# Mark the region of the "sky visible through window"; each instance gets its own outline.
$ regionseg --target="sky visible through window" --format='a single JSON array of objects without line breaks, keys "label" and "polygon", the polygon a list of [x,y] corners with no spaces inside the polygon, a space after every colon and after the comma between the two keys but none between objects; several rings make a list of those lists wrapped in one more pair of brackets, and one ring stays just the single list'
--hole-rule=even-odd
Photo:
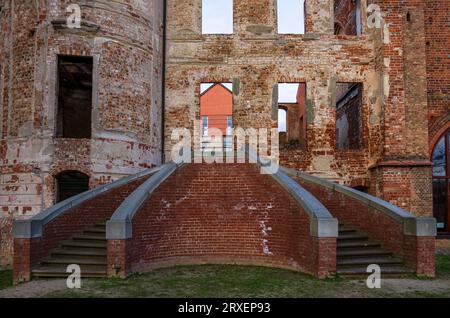
[{"label": "sky visible through window", "polygon": [[[202,0],[202,34],[233,34],[233,0]],[[277,0],[278,28],[278,33],[283,34],[305,34],[304,8],[305,0]]]},{"label": "sky visible through window", "polygon": [[283,34],[305,34],[304,11],[304,4],[305,0],[277,0],[278,24],[278,33]]},{"label": "sky visible through window", "polygon": [[[202,83],[201,86],[200,93],[202,94],[212,86],[216,83]],[[233,84],[231,83],[219,83],[221,84],[227,88],[231,91],[233,91]]]},{"label": "sky visible through window", "polygon": [[202,34],[233,34],[233,0],[202,0]]}]

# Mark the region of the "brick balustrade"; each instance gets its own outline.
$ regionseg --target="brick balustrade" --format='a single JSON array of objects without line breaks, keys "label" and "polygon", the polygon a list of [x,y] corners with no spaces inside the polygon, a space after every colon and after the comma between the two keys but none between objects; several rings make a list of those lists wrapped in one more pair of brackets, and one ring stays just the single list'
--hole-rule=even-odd
[{"label": "brick balustrade", "polygon": [[301,185],[319,199],[326,207],[340,222],[365,232],[373,239],[381,243],[388,249],[404,259],[406,263],[414,269],[418,275],[431,277],[435,276],[435,245],[436,227],[434,218],[418,218],[399,208],[372,196],[331,182],[312,177],[302,173],[298,173],[293,170],[286,169]]}]

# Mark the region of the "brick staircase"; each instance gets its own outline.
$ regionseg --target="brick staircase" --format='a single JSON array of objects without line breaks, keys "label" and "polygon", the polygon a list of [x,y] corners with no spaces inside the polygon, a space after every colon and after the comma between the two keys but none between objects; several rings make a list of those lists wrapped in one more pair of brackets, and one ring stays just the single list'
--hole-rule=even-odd
[{"label": "brick staircase", "polygon": [[370,239],[368,236],[342,224],[339,224],[339,236],[337,242],[337,273],[342,276],[350,276],[367,275],[367,269],[369,265],[374,264],[381,266],[382,275],[395,275],[395,276],[412,274],[414,271],[406,266],[402,260],[389,251],[385,249],[378,243]]},{"label": "brick staircase", "polygon": [[[400,256],[409,261],[417,259],[418,252],[423,251],[422,260],[431,276],[434,265],[434,238],[415,235],[408,227],[408,221],[414,221],[414,228],[419,228],[419,222],[411,216],[403,217],[394,207],[365,196],[364,202],[356,200],[360,195],[347,188],[337,192],[340,188],[335,183],[331,186],[321,179],[302,182],[303,187],[295,193],[298,180],[262,174],[259,166],[252,164],[188,164],[173,170],[168,165],[149,179],[140,179],[111,191],[105,192],[63,213],[44,228],[42,238],[17,238],[15,244],[17,253],[15,268],[24,267],[24,279],[37,278],[67,278],[67,266],[74,264],[81,266],[81,275],[86,278],[121,277],[160,266],[212,263],[272,266],[300,270],[326,278],[329,272],[344,276],[367,276],[367,266],[374,264],[381,266],[382,275],[403,276],[418,272],[414,264],[409,268]],[[334,225],[327,228],[323,222],[319,229],[318,216]],[[319,266],[312,255],[324,255]],[[381,208],[387,209],[398,218],[381,213]],[[31,254],[35,259],[31,265],[20,261],[29,259]],[[425,223],[421,231],[435,226],[431,223]],[[165,169],[172,172],[163,179]],[[108,220],[108,242],[106,238],[106,224]],[[389,241],[399,242],[400,249]],[[337,220],[342,222],[337,233]],[[142,201],[136,194],[146,196]],[[32,224],[23,231],[26,235]],[[136,203],[135,211],[130,203]],[[40,259],[38,255],[49,255]]]},{"label": "brick staircase", "polygon": [[69,274],[66,273],[67,267],[72,264],[78,264],[81,268],[81,276],[87,278],[97,278],[106,277],[107,250],[106,239],[106,222],[102,222],[94,225],[83,232],[82,234],[74,236],[71,240],[62,242],[59,248],[52,250],[49,256],[43,259],[37,267],[32,270],[32,276],[35,278],[66,278]]}]

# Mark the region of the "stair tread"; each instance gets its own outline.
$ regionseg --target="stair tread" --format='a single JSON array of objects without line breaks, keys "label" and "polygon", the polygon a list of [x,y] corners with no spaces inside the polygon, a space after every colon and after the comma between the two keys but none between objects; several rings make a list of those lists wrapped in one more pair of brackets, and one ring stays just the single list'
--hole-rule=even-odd
[{"label": "stair tread", "polygon": [[106,255],[104,259],[96,259],[76,258],[62,258],[52,257],[44,258],[41,262],[41,263],[46,264],[68,264],[89,265],[102,265],[106,266]]},{"label": "stair tread", "polygon": [[349,250],[345,250],[343,251],[338,249],[337,254],[338,257],[344,256],[346,257],[357,256],[378,255],[392,255],[392,253],[384,249],[367,247],[368,248],[362,248]]},{"label": "stair tread", "polygon": [[363,234],[347,234],[343,235],[339,235],[338,237],[338,240],[355,239],[368,239],[368,236]]},{"label": "stair tread", "polygon": [[106,233],[106,229],[102,227],[103,228],[90,228],[84,231],[84,233],[97,233],[102,234]]},{"label": "stair tread", "polygon": [[366,265],[377,264],[381,265],[386,264],[396,264],[403,265],[403,261],[397,258],[393,257],[383,257],[385,256],[377,257],[371,257],[363,256],[361,257],[344,258],[340,258],[336,261],[338,266],[343,265]]},{"label": "stair tread", "polygon": [[[381,275],[386,274],[413,274],[415,271],[405,266],[386,266],[381,265]],[[341,267],[343,268],[338,267],[336,272],[340,275],[366,275],[371,274],[367,272],[367,267],[349,267],[351,268]]]},{"label": "stair tread", "polygon": [[363,241],[358,241],[340,242],[337,244],[337,248],[358,248],[373,247],[377,247],[382,246],[378,243],[366,240],[361,240]]},{"label": "stair tread", "polygon": [[93,240],[106,241],[106,237],[101,236],[89,235],[82,234],[74,237],[74,240]]},{"label": "stair tread", "polygon": [[66,247],[70,247],[89,248],[102,248],[106,249],[106,240],[105,243],[99,242],[85,242],[69,241],[65,241],[63,242],[62,242],[61,246]]},{"label": "stair tread", "polygon": [[[38,273],[55,273],[64,274],[68,275],[66,267],[49,267],[43,266],[34,269],[31,271],[33,274]],[[100,273],[98,274],[105,273],[106,275],[106,267],[105,269],[101,269],[95,268],[97,269],[90,269],[82,270],[81,273],[83,276],[83,273]]]},{"label": "stair tread", "polygon": [[61,249],[56,249],[51,252],[52,256],[53,254],[60,255],[74,255],[93,256],[105,256],[106,258],[106,253],[107,255],[106,249],[92,250],[94,249],[73,248],[59,248]]},{"label": "stair tread", "polygon": [[340,226],[339,231],[341,233],[349,232],[353,233],[358,231],[357,230],[349,228],[341,228]]}]

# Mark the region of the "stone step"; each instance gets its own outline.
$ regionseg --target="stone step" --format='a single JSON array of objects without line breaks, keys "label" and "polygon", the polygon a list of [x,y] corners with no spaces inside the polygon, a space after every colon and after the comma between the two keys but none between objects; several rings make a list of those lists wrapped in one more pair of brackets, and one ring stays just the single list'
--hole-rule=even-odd
[{"label": "stone step", "polygon": [[338,258],[337,261],[337,266],[350,266],[361,267],[361,265],[367,265],[367,266],[372,264],[381,265],[403,265],[403,261],[400,259],[393,257],[378,257],[372,256],[374,257],[361,256],[363,257],[342,258]]},{"label": "stone step", "polygon": [[79,257],[68,258],[58,257],[49,257],[42,260],[41,263],[44,266],[48,264],[58,264],[62,265],[67,266],[71,264],[83,265],[96,266],[106,266],[107,262],[106,257],[102,259],[87,258]]},{"label": "stone step", "polygon": [[347,228],[339,228],[339,235],[352,234],[357,233],[357,231],[353,229]]},{"label": "stone step", "polygon": [[106,228],[102,227],[94,227],[90,228],[84,231],[84,233],[88,234],[89,233],[96,234],[100,234],[105,235],[106,231]]},{"label": "stone step", "polygon": [[373,242],[366,239],[363,240],[343,241],[337,243],[337,246],[338,250],[343,249],[341,250],[347,249],[362,248],[366,248],[381,247],[380,243]]},{"label": "stone step", "polygon": [[[32,270],[32,276],[35,278],[66,278],[71,274],[66,272],[67,267],[56,267],[50,266],[48,267],[40,267],[36,269]],[[88,278],[102,278],[106,277],[106,268],[104,269],[91,268],[81,267],[81,277]]]},{"label": "stone step", "polygon": [[101,238],[105,238],[106,240],[106,232],[100,232],[93,230],[85,230],[82,235],[93,236]]},{"label": "stone step", "polygon": [[367,235],[361,234],[346,234],[342,235],[339,235],[338,239],[337,237],[338,242],[343,241],[348,241],[363,240],[367,240],[369,239]]},{"label": "stone step", "polygon": [[105,242],[106,244],[106,238],[105,236],[91,235],[84,234],[76,236],[72,239],[75,241],[90,242],[94,241],[95,242]]},{"label": "stone step", "polygon": [[358,248],[342,250],[340,249],[337,250],[337,257],[339,258],[343,258],[371,256],[390,256],[394,255],[390,252],[386,250],[380,248],[376,248],[366,247],[364,248]]},{"label": "stone step", "polygon": [[61,243],[62,248],[76,248],[95,249],[105,249],[107,248],[106,239],[105,242],[90,242],[70,241],[65,241]]},{"label": "stone step", "polygon": [[[381,265],[381,277],[388,275],[389,276],[397,276],[395,277],[406,275],[414,274],[414,271],[404,266],[392,265]],[[367,277],[374,272],[367,273],[367,266],[355,267],[351,267],[341,266],[337,268],[337,274],[341,276],[359,276],[367,278]]]},{"label": "stone step", "polygon": [[66,256],[64,257],[71,256],[95,257],[97,258],[102,257],[106,257],[107,253],[106,249],[102,249],[82,248],[62,248],[54,250],[51,254],[53,256],[51,257]]}]

